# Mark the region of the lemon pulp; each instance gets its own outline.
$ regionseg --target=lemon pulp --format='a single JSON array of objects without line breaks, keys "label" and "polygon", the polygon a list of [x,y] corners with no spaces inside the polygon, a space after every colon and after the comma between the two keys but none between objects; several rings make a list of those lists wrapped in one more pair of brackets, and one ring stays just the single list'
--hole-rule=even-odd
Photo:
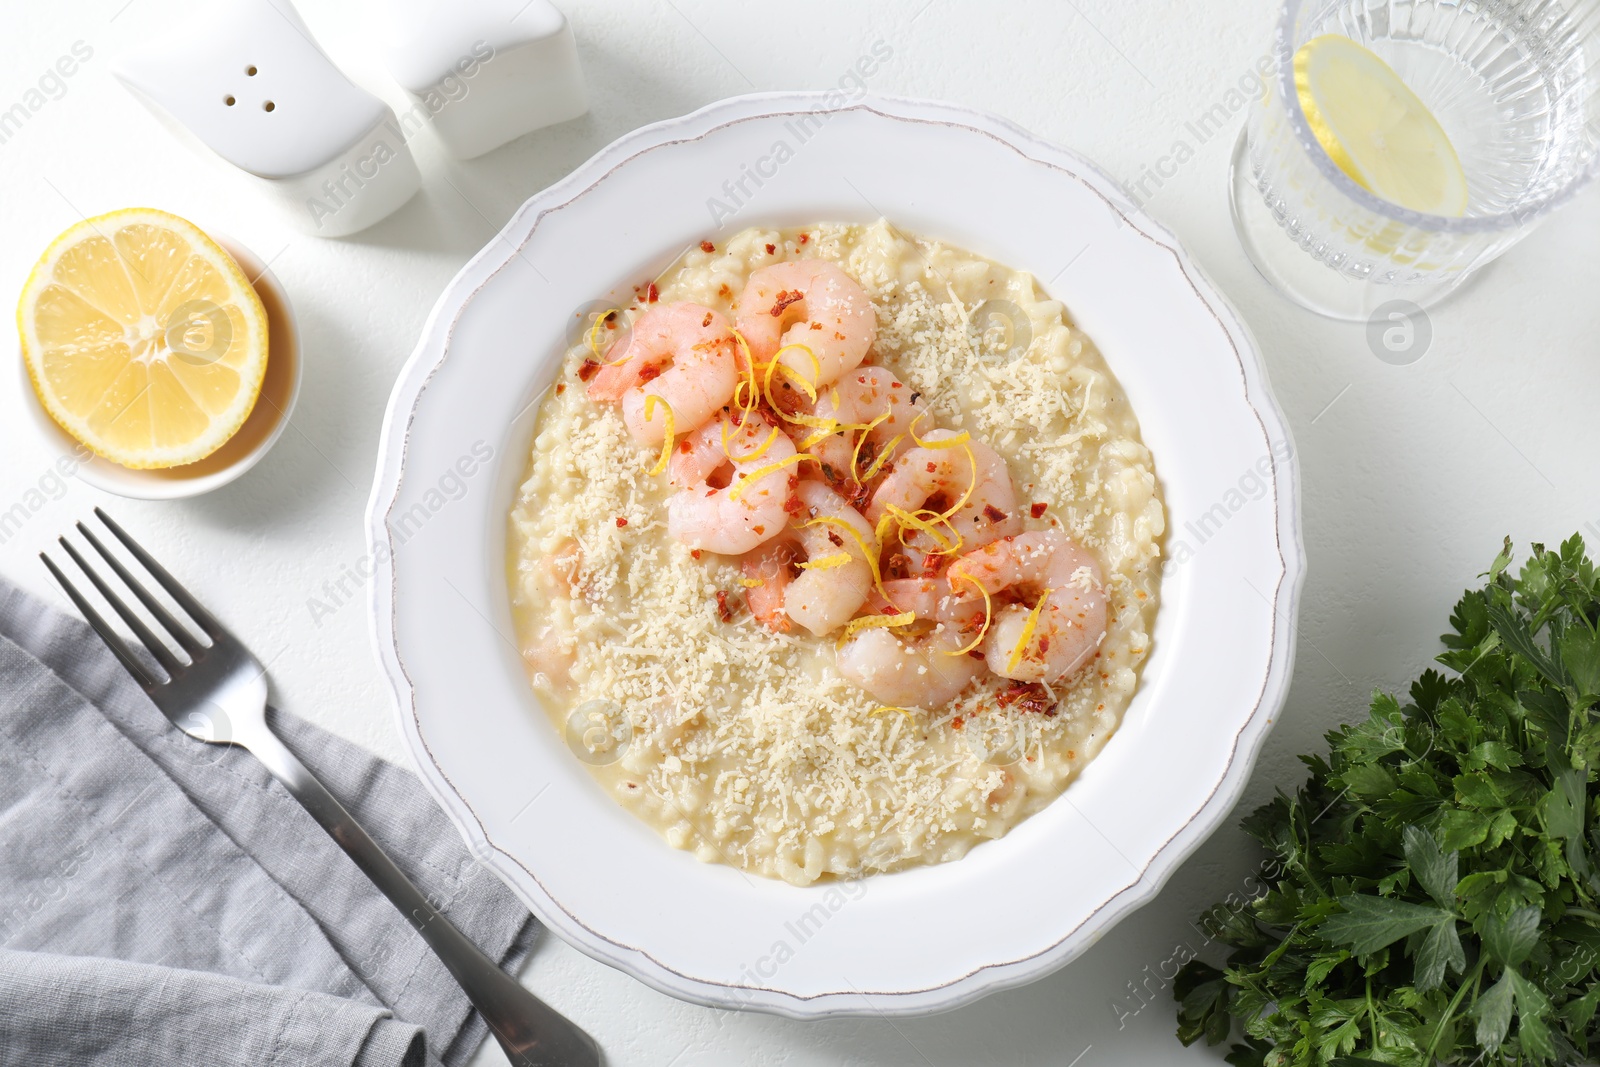
[{"label": "lemon pulp", "polygon": [[1348,37],[1328,33],[1306,42],[1296,53],[1294,64],[1297,95],[1312,131],[1328,155],[1343,172],[1374,195],[1416,212],[1455,217],[1464,215],[1468,202],[1467,180],[1455,148],[1431,111],[1384,59]]},{"label": "lemon pulp", "polygon": [[268,320],[259,296],[231,256],[191,222],[157,209],[129,209],[82,221],[59,236],[43,254],[24,287],[18,306],[18,328],[29,376],[43,406],[67,432],[98,454],[129,468],[161,468],[196,462],[220,448],[245,422],[259,395],[268,357]]}]

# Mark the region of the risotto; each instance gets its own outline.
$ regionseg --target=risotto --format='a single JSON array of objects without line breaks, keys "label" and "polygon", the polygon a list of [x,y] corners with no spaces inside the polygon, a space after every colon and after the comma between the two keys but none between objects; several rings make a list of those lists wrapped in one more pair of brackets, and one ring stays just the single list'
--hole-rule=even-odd
[{"label": "risotto", "polygon": [[[1164,511],[1135,414],[1092,343],[1027,274],[882,222],[747,230],[720,244],[701,243],[619,309],[587,319],[537,417],[528,469],[509,516],[509,579],[518,636],[534,689],[574,754],[624,806],[697,858],[800,884],[954,860],[1051,803],[1112,736],[1137,685],[1157,607]],[[712,414],[690,410],[723,365],[707,362],[693,392],[647,398],[648,373],[624,382],[643,403],[596,403],[596,387],[624,363],[629,328],[654,308],[672,308],[682,327],[736,337],[737,391]],[[864,296],[865,321],[761,345],[749,297],[773,264],[796,264],[766,277],[812,276],[837,267]],[[897,420],[848,419],[828,362],[857,327],[871,348],[837,383],[886,382],[912,423],[885,441]],[[763,478],[792,521],[693,535],[701,511]],[[991,577],[996,550],[1027,562],[1024,544],[1056,551],[1056,575],[1008,590]],[[736,460],[732,487],[692,471],[695,448],[716,449]],[[897,508],[883,499],[940,464],[961,473]],[[821,603],[845,594],[847,612],[825,630],[796,599],[802,585]],[[915,586],[942,605],[936,626],[894,592]],[[888,681],[859,665],[867,655],[904,657]],[[1003,506],[978,505],[991,481],[1010,475]],[[930,625],[949,640],[913,658]],[[698,434],[674,433],[673,417],[708,424]],[[777,288],[773,317],[803,294]],[[680,365],[710,350],[682,342]],[[1059,602],[1072,610],[1073,625],[1052,623]],[[805,520],[831,507],[853,518]],[[994,475],[979,475],[983,455],[997,456]],[[1044,661],[1072,658],[1059,677]]]}]

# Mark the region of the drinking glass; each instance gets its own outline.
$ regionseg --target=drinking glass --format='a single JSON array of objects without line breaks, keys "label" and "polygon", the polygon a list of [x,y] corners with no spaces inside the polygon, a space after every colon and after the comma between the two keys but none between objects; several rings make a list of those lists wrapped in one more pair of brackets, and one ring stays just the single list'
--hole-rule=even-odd
[{"label": "drinking glass", "polygon": [[[1455,291],[1472,273],[1514,245],[1600,171],[1600,0],[1286,0],[1271,50],[1272,67],[1262,99],[1250,109],[1231,162],[1230,191],[1234,224],[1246,251],[1264,278],[1297,303],[1329,317],[1358,321],[1397,299],[1425,308]],[[1305,42],[1327,33],[1346,35],[1383,58],[1430,109],[1457,150],[1468,184],[1468,206],[1462,218],[1412,212],[1370,193],[1335,165],[1311,130],[1296,91],[1294,55]]]}]

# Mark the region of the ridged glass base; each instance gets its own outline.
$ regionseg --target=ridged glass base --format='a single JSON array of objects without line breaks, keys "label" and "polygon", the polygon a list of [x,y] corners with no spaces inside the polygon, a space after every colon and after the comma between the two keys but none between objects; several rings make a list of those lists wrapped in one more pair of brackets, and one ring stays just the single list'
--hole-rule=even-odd
[{"label": "ridged glass base", "polygon": [[1333,268],[1298,244],[1273,213],[1255,179],[1249,157],[1246,131],[1241,130],[1232,155],[1228,180],[1231,215],[1239,240],[1252,264],[1275,289],[1299,305],[1324,316],[1343,321],[1369,321],[1378,310],[1396,301],[1408,302],[1421,310],[1430,307],[1464,287],[1473,274],[1463,270],[1450,282],[1398,284],[1356,279]]}]

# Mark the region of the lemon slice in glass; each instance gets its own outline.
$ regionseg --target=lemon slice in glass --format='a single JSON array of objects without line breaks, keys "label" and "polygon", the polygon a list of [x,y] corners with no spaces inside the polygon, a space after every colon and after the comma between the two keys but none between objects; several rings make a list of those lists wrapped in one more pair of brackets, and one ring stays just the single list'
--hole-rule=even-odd
[{"label": "lemon slice in glass", "polygon": [[1358,184],[1379,197],[1413,211],[1457,218],[1465,213],[1468,199],[1466,176],[1453,145],[1430,110],[1383,59],[1348,37],[1329,33],[1306,42],[1295,54],[1297,96],[1313,133],[1336,165]]},{"label": "lemon slice in glass", "polygon": [[25,284],[18,306],[18,329],[25,361],[34,387],[45,409],[66,431],[96,453],[130,469],[163,468],[195,462],[214,452],[241,427],[257,400],[267,364],[269,323],[259,296],[230,255],[191,222],[155,209],[129,209],[85,220],[60,235],[44,253]]}]

